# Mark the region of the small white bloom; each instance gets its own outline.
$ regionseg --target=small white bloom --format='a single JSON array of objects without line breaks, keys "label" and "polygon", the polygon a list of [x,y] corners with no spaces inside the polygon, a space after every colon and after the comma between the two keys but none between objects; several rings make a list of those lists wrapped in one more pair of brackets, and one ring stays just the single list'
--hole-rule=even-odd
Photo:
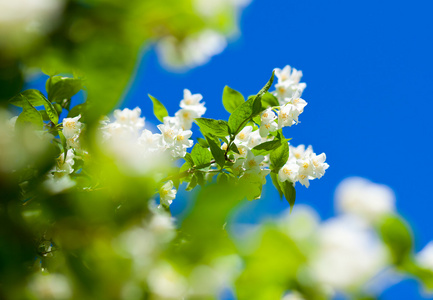
[{"label": "small white bloom", "polygon": [[74,159],[75,155],[72,149],[68,149],[66,155],[66,160],[63,152],[57,159],[57,165],[53,172],[61,173],[70,174],[73,172]]},{"label": "small white bloom", "polygon": [[144,123],[144,118],[140,118],[141,113],[141,109],[138,107],[134,108],[136,109],[131,110],[127,108],[126,108],[122,110],[116,109],[114,112],[114,116],[116,120],[116,123],[138,130],[142,129],[144,127],[145,121]]},{"label": "small white bloom", "polygon": [[297,161],[297,163],[299,166],[299,174],[304,174],[304,175],[313,177],[314,174],[313,169],[313,163],[312,163],[310,158],[305,158]]},{"label": "small white bloom", "polygon": [[420,266],[424,268],[429,269],[432,271],[433,271],[433,241],[431,241],[416,255],[416,259]]},{"label": "small white bloom", "polygon": [[326,158],[326,154],[324,153],[317,155],[315,153],[311,155],[311,162],[313,165],[314,176],[319,179],[325,174],[326,169],[330,168],[329,167],[329,164],[325,163]]},{"label": "small white bloom", "polygon": [[235,140],[236,144],[240,143],[243,144],[247,144],[251,133],[253,129],[252,126],[246,126],[236,135]]},{"label": "small white bloom", "polygon": [[253,131],[249,136],[249,138],[247,146],[251,149],[260,144],[263,142],[264,142],[264,140],[261,136],[259,130],[255,130],[257,131]]},{"label": "small white bloom", "polygon": [[293,97],[295,98],[291,98],[289,102],[294,105],[299,112],[300,113],[302,113],[304,109],[307,104],[307,103],[304,99],[297,97]]},{"label": "small white bloom", "polygon": [[294,105],[293,105],[289,103],[281,107],[280,111],[278,113],[278,128],[280,129],[286,126],[291,126],[296,123],[298,123],[298,120],[299,112]]},{"label": "small white bloom", "polygon": [[270,132],[276,132],[274,131],[278,130],[278,126],[276,122],[272,121],[271,121],[268,123],[262,122],[259,129],[259,133],[262,138],[264,138],[268,136]]},{"label": "small white bloom", "polygon": [[188,108],[183,108],[178,111],[175,114],[179,121],[179,123],[183,130],[187,130],[191,129],[194,119],[197,118],[201,117],[200,113],[194,109]]},{"label": "small white bloom", "polygon": [[174,126],[167,124],[161,124],[156,127],[161,131],[163,141],[169,145],[173,145],[177,136],[180,131],[180,129]]},{"label": "small white bloom", "polygon": [[66,139],[70,139],[79,134],[82,126],[82,123],[78,121],[81,117],[81,115],[76,116],[78,117],[70,118],[64,118],[62,124],[63,124],[63,128],[62,132]]},{"label": "small white bloom", "polygon": [[277,118],[275,114],[271,108],[269,108],[267,109],[261,113],[261,123],[269,123]]},{"label": "small white bloom", "polygon": [[37,274],[32,277],[29,283],[28,287],[31,292],[39,299],[56,300],[61,300],[70,299],[72,296],[72,292],[67,278],[60,274],[52,273],[54,274]]},{"label": "small white bloom", "polygon": [[293,183],[295,183],[297,180],[299,169],[299,165],[295,163],[291,162],[287,162],[280,170],[278,174],[278,177],[279,181],[283,182],[288,180]]},{"label": "small white bloom", "polygon": [[307,150],[306,148],[305,150],[305,145],[301,144],[296,147],[290,145],[289,147],[290,157],[288,158],[292,159],[294,158],[297,160],[306,158],[313,154],[313,150],[311,146],[308,146]]},{"label": "small white bloom", "polygon": [[236,159],[241,158],[245,158],[247,155],[249,149],[248,148],[246,145],[237,145],[237,148],[239,152],[239,154],[235,153],[234,155]]},{"label": "small white bloom", "polygon": [[173,183],[171,180],[166,183],[159,189],[160,199],[160,204],[167,207],[171,205],[172,202],[175,198],[177,190],[173,188]]},{"label": "small white bloom", "polygon": [[184,98],[181,100],[180,105],[181,108],[185,108],[190,109],[198,111],[197,112],[200,116],[204,114],[206,110],[203,103],[199,102],[204,98],[201,94],[192,94],[188,89],[184,89]]},{"label": "small white bloom", "polygon": [[163,263],[153,269],[152,269],[148,277],[148,283],[151,291],[156,294],[160,297],[162,297],[157,299],[182,299],[187,290],[187,282],[169,263]]},{"label": "small white bloom", "polygon": [[335,194],[336,205],[339,212],[356,215],[361,217],[366,220],[373,222],[385,215],[391,213],[395,210],[395,196],[392,190],[388,186],[376,184],[362,178],[353,177],[344,180],[337,188]]},{"label": "small white bloom", "polygon": [[252,151],[248,150],[246,159],[244,163],[244,166],[247,171],[253,172],[257,173],[260,172],[260,163],[264,160],[264,156],[261,155],[255,156]]}]

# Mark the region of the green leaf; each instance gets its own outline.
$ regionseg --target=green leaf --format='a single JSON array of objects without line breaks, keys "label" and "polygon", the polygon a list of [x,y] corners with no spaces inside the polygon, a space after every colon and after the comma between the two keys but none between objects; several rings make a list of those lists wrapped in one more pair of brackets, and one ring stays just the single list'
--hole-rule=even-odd
[{"label": "green leaf", "polygon": [[290,211],[292,210],[295,203],[296,197],[296,191],[294,187],[292,182],[288,181],[283,181],[285,182],[279,182],[281,189],[284,195],[290,206]]},{"label": "green leaf", "polygon": [[52,102],[56,102],[62,105],[65,99],[69,99],[76,94],[82,89],[82,83],[81,79],[58,76],[54,76],[49,78],[46,83],[46,87],[48,94],[48,99]]},{"label": "green leaf", "polygon": [[225,159],[224,150],[221,149],[220,145],[215,142],[216,141],[207,136],[205,136],[208,144],[210,148],[212,154],[216,162],[220,167],[221,169],[224,167],[225,163]]},{"label": "green leaf", "polygon": [[403,264],[404,262],[408,260],[411,254],[413,245],[411,232],[409,228],[401,218],[395,215],[391,215],[384,218],[379,225],[379,232],[383,241],[388,247],[392,257],[394,264],[399,265]]},{"label": "green leaf", "polygon": [[81,114],[86,107],[86,103],[82,103],[82,104],[77,105],[72,108],[68,113],[67,117],[70,118],[76,117],[77,116]]},{"label": "green leaf", "polygon": [[189,191],[193,189],[197,184],[198,182],[196,174],[193,174],[191,178],[191,180],[188,184],[186,188],[187,191]]},{"label": "green leaf", "polygon": [[35,106],[39,106],[43,105],[46,111],[46,113],[49,118],[54,124],[58,124],[58,116],[57,112],[52,104],[45,97],[41,92],[35,89],[30,89],[22,92],[11,99],[9,101],[11,104],[20,107],[28,107],[27,104],[30,104],[34,108]]},{"label": "green leaf", "polygon": [[186,153],[185,157],[184,158],[187,163],[188,161],[188,163],[190,166],[191,167],[195,166],[194,165],[194,161],[190,153]]},{"label": "green leaf", "polygon": [[164,105],[158,100],[149,94],[148,95],[151,100],[152,100],[153,104],[153,108],[154,114],[159,121],[163,122],[163,118],[167,116],[168,116],[168,112]]},{"label": "green leaf", "polygon": [[261,102],[262,95],[268,91],[272,84],[274,77],[274,71],[271,77],[264,87],[262,88],[256,96],[251,97],[245,102],[241,105],[237,107],[235,111],[233,112],[229,118],[228,123],[230,129],[232,134],[235,135],[239,133],[242,129],[254,116],[258,114],[263,110]]},{"label": "green leaf", "polygon": [[42,116],[36,108],[35,109],[29,101],[28,101],[26,97],[23,97],[24,100],[21,102],[23,109],[22,113],[18,116],[17,121],[16,120],[18,126],[22,126],[26,124],[31,124],[35,126],[37,127],[35,128],[41,129],[44,125]]},{"label": "green leaf", "polygon": [[270,156],[271,166],[273,171],[276,173],[284,166],[288,159],[289,155],[289,149],[287,141],[283,140],[282,139],[281,144],[278,148],[277,148],[271,151]]},{"label": "green leaf", "polygon": [[277,139],[276,140],[268,141],[258,145],[253,148],[252,151],[255,156],[260,155],[265,155],[269,153],[273,150],[281,146],[281,141]]},{"label": "green leaf", "polygon": [[283,196],[283,192],[281,188],[280,183],[278,179],[278,177],[276,173],[271,172],[270,175],[273,185],[274,185],[278,192],[280,197],[281,200]]},{"label": "green leaf", "polygon": [[195,175],[197,179],[197,183],[202,186],[206,185],[205,184],[205,179],[204,174],[200,172],[197,172],[193,174]]},{"label": "green leaf", "polygon": [[217,178],[217,183],[220,184],[228,184],[230,179],[230,176],[227,174],[223,172],[219,174]]},{"label": "green leaf", "polygon": [[64,161],[66,161],[67,151],[67,142],[65,137],[62,132],[62,131],[59,130],[58,132],[61,143],[61,145],[63,149]]},{"label": "green leaf", "polygon": [[253,114],[253,109],[254,99],[249,99],[237,108],[230,116],[228,122],[228,124],[232,134],[234,135],[238,134],[251,118],[252,118]]},{"label": "green leaf", "polygon": [[201,138],[197,138],[198,145],[199,143],[202,147],[207,148],[209,147],[209,145],[207,141],[205,139]]},{"label": "green leaf", "polygon": [[240,153],[235,143],[232,143],[230,146],[230,150],[238,154],[240,154]]},{"label": "green leaf", "polygon": [[212,158],[212,154],[211,153],[208,149],[204,148],[198,144],[196,144],[193,148],[191,153],[194,163],[197,168],[201,168],[205,167],[209,165]]},{"label": "green leaf", "polygon": [[223,93],[223,100],[222,98],[224,108],[230,113],[233,113],[236,109],[238,107],[243,104],[245,100],[242,94],[235,90],[227,86],[225,86]]},{"label": "green leaf", "polygon": [[262,99],[262,107],[265,109],[269,107],[279,106],[280,105],[278,99],[272,94],[268,92],[267,92],[263,94]]},{"label": "green leaf", "polygon": [[404,265],[403,266],[404,271],[405,271],[419,279],[423,284],[425,288],[431,292],[432,290],[433,292],[433,271],[417,264],[412,258],[410,261],[406,261]]},{"label": "green leaf", "polygon": [[208,133],[218,137],[224,137],[229,135],[229,128],[227,122],[222,120],[217,120],[205,118],[196,118],[195,121],[197,123],[201,130],[204,135]]}]

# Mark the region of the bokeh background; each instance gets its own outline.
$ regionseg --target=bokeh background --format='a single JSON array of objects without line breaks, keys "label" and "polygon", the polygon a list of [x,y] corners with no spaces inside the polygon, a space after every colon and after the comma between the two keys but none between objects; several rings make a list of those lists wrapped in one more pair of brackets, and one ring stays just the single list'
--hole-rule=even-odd
[{"label": "bokeh background", "polygon": [[[246,95],[256,94],[268,79],[273,68],[289,65],[303,71],[307,87],[302,97],[309,103],[300,119],[301,123],[286,129],[286,136],[293,138],[292,144],[311,144],[316,153],[325,152],[330,167],[323,178],[312,182],[309,189],[297,184],[297,202],[314,206],[324,220],[334,215],[333,193],[339,182],[348,176],[362,176],[375,182],[389,185],[396,193],[398,211],[413,225],[417,252],[433,238],[432,199],[433,160],[430,153],[433,135],[432,117],[433,101],[433,1],[324,1],[254,0],[242,13],[239,35],[234,35],[225,51],[203,66],[184,72],[169,71],[159,64],[155,48],[144,49],[121,107],[141,107],[148,124],[158,123],[152,114],[152,105],[146,94],[152,94],[165,104],[171,114],[178,110],[178,104],[182,97],[184,88],[203,95],[208,109],[204,117],[226,119],[228,115],[221,103],[222,90],[226,84]],[[288,203],[280,200],[269,179],[264,190],[262,199],[246,203],[235,219],[241,223],[255,223],[279,213],[288,207]],[[409,279],[401,282],[384,293],[379,299],[424,299],[416,282]],[[173,202],[172,212],[181,219],[188,207],[189,194],[179,190],[179,197]],[[29,86],[43,89],[45,77],[33,78]]]}]

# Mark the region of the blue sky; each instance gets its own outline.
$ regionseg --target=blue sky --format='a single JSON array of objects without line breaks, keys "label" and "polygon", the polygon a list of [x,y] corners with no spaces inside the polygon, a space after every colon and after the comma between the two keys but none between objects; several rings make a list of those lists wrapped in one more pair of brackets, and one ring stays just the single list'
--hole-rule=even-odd
[{"label": "blue sky", "polygon": [[[227,49],[204,66],[182,73],[169,73],[161,67],[153,50],[145,53],[122,107],[140,106],[148,121],[157,121],[151,116],[152,106],[146,95],[150,93],[163,102],[172,114],[176,111],[184,88],[203,94],[208,110],[205,116],[212,118],[228,118],[221,102],[222,90],[226,84],[246,95],[255,94],[268,79],[273,69],[288,64],[303,71],[307,87],[303,95],[308,104],[300,118],[302,123],[285,130],[286,137],[293,137],[292,144],[311,144],[317,153],[325,152],[330,168],[322,179],[313,181],[309,189],[297,185],[297,202],[313,206],[324,219],[334,215],[333,192],[340,181],[349,176],[363,176],[375,182],[389,185],[396,193],[398,210],[413,226],[416,238],[416,249],[419,250],[433,238],[432,197],[431,187],[433,164],[430,152],[433,135],[432,117],[433,71],[433,1],[325,1],[255,0],[243,12],[240,25],[241,36],[229,43]],[[254,222],[287,208],[288,204],[279,200],[273,188],[268,185],[261,200],[249,203],[240,219],[245,222]],[[405,281],[385,293],[381,299],[421,299],[415,281]],[[173,203],[174,212],[179,212],[184,204]]]}]

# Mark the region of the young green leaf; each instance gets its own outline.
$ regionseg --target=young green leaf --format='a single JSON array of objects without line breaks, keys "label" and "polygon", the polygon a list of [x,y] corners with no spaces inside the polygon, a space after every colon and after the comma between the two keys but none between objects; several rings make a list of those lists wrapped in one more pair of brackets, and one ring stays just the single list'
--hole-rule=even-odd
[{"label": "young green leaf", "polygon": [[228,125],[230,129],[232,134],[234,135],[238,134],[251,118],[253,115],[253,109],[254,99],[250,99],[248,100],[238,107],[236,109],[230,116],[228,121]]},{"label": "young green leaf", "polygon": [[227,122],[222,120],[217,120],[205,118],[196,118],[195,121],[197,123],[201,130],[204,135],[208,133],[218,137],[224,137],[229,135],[229,128]]},{"label": "young green leaf", "polygon": [[204,148],[198,144],[196,144],[193,148],[191,152],[191,156],[194,162],[195,166],[197,166],[197,168],[201,168],[205,167],[209,165],[212,158],[212,154],[211,153],[208,149]]},{"label": "young green leaf", "polygon": [[269,107],[279,106],[280,105],[277,98],[272,94],[268,92],[267,92],[263,94],[262,99],[262,107],[265,109]]},{"label": "young green leaf", "polygon": [[69,99],[76,94],[82,89],[82,80],[77,78],[71,78],[59,76],[53,76],[48,79],[46,84],[46,88],[48,93],[48,99],[52,102],[56,102],[62,105],[65,99]]},{"label": "young green leaf", "polygon": [[28,107],[27,104],[30,104],[33,108],[37,106],[44,106],[46,113],[48,117],[54,124],[58,124],[58,115],[52,103],[50,103],[40,91],[34,89],[30,89],[22,92],[17,95],[8,101],[13,105],[20,107]]},{"label": "young green leaf", "polygon": [[290,211],[292,210],[295,203],[296,197],[296,191],[294,187],[292,182],[288,181],[283,181],[285,182],[279,182],[279,184],[284,195],[290,206]]},{"label": "young green leaf", "polygon": [[287,141],[283,140],[282,139],[281,144],[278,148],[277,148],[271,151],[270,154],[271,168],[272,166],[273,171],[277,173],[286,163],[288,159],[289,155],[289,149]]},{"label": "young green leaf", "polygon": [[207,148],[209,147],[209,145],[207,141],[205,139],[201,138],[197,138],[198,145],[199,143],[202,147]]},{"label": "young green leaf", "polygon": [[191,166],[189,167],[193,167],[194,165],[194,161],[190,153],[186,153],[186,155],[184,157],[185,161]]},{"label": "young green leaf", "polygon": [[270,175],[273,185],[274,185],[278,192],[280,197],[281,200],[283,196],[283,192],[281,188],[280,183],[278,179],[278,177],[276,173],[271,172]]},{"label": "young green leaf", "polygon": [[77,105],[72,108],[68,113],[67,117],[70,118],[76,117],[76,116],[80,115],[84,111],[86,107],[86,103],[82,103],[82,104]]},{"label": "young green leaf", "polygon": [[260,155],[265,155],[269,153],[273,150],[281,146],[281,141],[277,139],[276,140],[268,141],[263,143],[256,146],[251,150],[255,156]]},{"label": "young green leaf", "polygon": [[400,217],[392,215],[385,218],[379,226],[379,232],[383,241],[388,247],[392,257],[394,264],[399,265],[403,263],[408,260],[411,254],[413,245],[412,240],[412,235],[408,227]]},{"label": "young green leaf", "polygon": [[242,94],[235,90],[227,86],[225,86],[223,93],[223,100],[222,98],[224,108],[230,113],[233,113],[236,109],[238,107],[243,104],[245,100]]},{"label": "young green leaf", "polygon": [[205,136],[208,144],[210,148],[212,154],[216,162],[220,167],[221,169],[224,167],[225,163],[225,159],[224,150],[222,150],[220,146],[211,138],[207,136]]},{"label": "young green leaf", "polygon": [[39,129],[43,127],[43,125],[44,125],[42,116],[32,105],[27,99],[27,98],[23,97],[24,100],[21,102],[23,109],[23,110],[17,119],[17,125],[20,126],[27,124],[31,124],[37,128]]},{"label": "young green leaf", "polygon": [[164,105],[158,100],[149,94],[148,93],[148,97],[152,100],[153,104],[153,108],[154,114],[159,121],[163,122],[163,118],[167,116],[168,116],[168,112]]}]

